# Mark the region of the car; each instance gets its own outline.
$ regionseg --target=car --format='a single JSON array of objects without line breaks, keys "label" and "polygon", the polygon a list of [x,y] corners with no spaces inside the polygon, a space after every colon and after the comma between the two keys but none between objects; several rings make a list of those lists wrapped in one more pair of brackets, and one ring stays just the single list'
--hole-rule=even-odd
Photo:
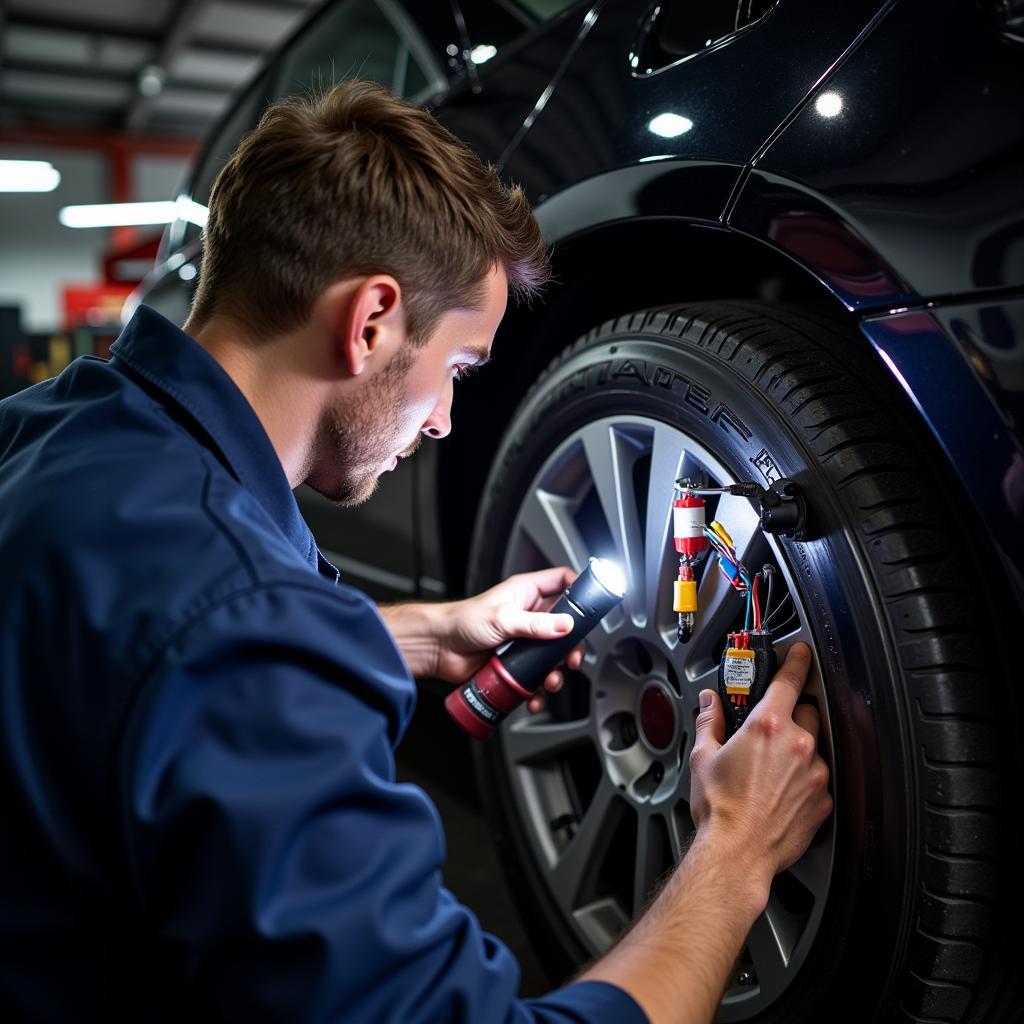
[{"label": "car", "polygon": [[1021,620],[1024,574],[1024,6],[1016,0],[853,0],[824,8],[807,0],[658,0],[650,6],[625,0],[342,0],[327,4],[273,56],[211,136],[181,197],[182,219],[167,229],[156,266],[134,297],[183,323],[200,264],[202,215],[214,175],[267,102],[357,72],[421,104],[529,195],[552,250],[555,279],[543,302],[511,310],[496,339],[494,364],[456,394],[453,435],[390,474],[368,506],[342,512],[304,491],[299,500],[317,536],[350,581],[383,599],[464,595],[515,571],[614,557],[630,580],[626,601],[589,636],[584,664],[539,715],[514,714],[494,738],[473,747],[484,800],[533,941],[556,981],[616,942],[684,852],[691,830],[688,760],[699,688],[716,685],[727,633],[743,630],[745,603],[708,557],[698,568],[700,607],[687,643],[677,631],[672,513],[677,478],[708,489],[751,479],[765,489],[790,480],[806,502],[806,523],[788,535],[761,530],[756,503],[739,494],[708,495],[707,520],[723,524],[737,559],[775,587],[764,610],[780,652],[800,638],[815,652],[807,697],[819,707],[836,811],[800,861],[778,877],[722,997],[719,1022],[1022,1022],[1016,933],[1021,911]]}]

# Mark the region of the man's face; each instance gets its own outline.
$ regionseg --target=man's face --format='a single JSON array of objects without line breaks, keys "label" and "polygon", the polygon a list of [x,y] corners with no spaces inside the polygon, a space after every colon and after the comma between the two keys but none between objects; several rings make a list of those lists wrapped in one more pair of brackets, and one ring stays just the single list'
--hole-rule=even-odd
[{"label": "man's face", "polygon": [[455,310],[444,315],[427,342],[419,346],[402,343],[386,365],[369,377],[356,393],[326,408],[319,427],[315,463],[305,483],[335,503],[347,507],[361,504],[373,494],[381,474],[395,468],[399,459],[412,454],[425,436],[441,439],[451,431],[450,416],[454,383],[460,374],[487,361],[495,332],[506,310],[508,282],[504,271],[497,267],[486,277],[481,310]]}]

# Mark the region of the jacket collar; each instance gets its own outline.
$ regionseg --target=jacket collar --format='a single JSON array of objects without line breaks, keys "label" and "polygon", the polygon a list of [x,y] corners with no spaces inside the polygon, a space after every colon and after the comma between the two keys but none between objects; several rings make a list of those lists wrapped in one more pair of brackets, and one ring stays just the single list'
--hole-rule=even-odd
[{"label": "jacket collar", "polygon": [[111,349],[114,363],[121,363],[162,393],[163,400],[185,413],[185,422],[200,444],[212,451],[245,489],[254,495],[298,552],[315,569],[327,575],[314,539],[301,515],[283,469],[264,428],[246,398],[219,364],[195,341],[159,313],[140,305]]}]

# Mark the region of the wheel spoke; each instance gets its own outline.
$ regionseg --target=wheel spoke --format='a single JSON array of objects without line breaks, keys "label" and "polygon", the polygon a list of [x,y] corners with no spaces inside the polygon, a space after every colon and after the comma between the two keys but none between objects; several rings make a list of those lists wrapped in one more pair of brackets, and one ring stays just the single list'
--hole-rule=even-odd
[{"label": "wheel spoke", "polygon": [[771,979],[785,972],[788,966],[791,951],[786,932],[778,929],[779,923],[778,913],[773,914],[773,903],[770,897],[768,908],[756,920],[748,936],[747,945],[759,981],[762,985],[771,984]]},{"label": "wheel spoke", "polygon": [[504,732],[504,743],[511,759],[518,764],[527,764],[553,758],[579,746],[593,742],[593,723],[590,717],[564,722],[552,721],[545,711],[544,717],[527,715],[509,723]]},{"label": "wheel spoke", "polygon": [[567,564],[580,573],[587,564],[586,546],[572,517],[573,502],[569,499],[537,488],[530,493],[522,508],[520,522],[521,527],[552,566]]},{"label": "wheel spoke", "polygon": [[595,947],[601,949],[608,949],[629,926],[630,920],[617,900],[612,897],[603,897],[592,901],[572,911],[572,915],[579,927]]},{"label": "wheel spoke", "polygon": [[[681,799],[676,802],[671,812],[667,814],[670,847],[674,863],[678,863],[682,858],[688,846],[694,831],[694,827],[687,800]],[[686,781],[688,791],[689,782],[687,774]]]},{"label": "wheel spoke", "polygon": [[605,756],[610,765],[614,766],[618,778],[622,780],[628,791],[647,772],[651,763],[650,758],[642,744],[637,742],[626,748],[617,750],[605,747]]},{"label": "wheel spoke", "polygon": [[644,606],[648,622],[661,632],[671,628],[674,616],[671,610],[671,585],[666,582],[674,577],[676,558],[671,539],[672,504],[676,479],[682,475],[685,457],[679,435],[668,428],[656,426],[653,432],[650,473],[647,484],[645,535],[645,593]]},{"label": "wheel spoke", "polygon": [[588,872],[597,872],[624,806],[611,782],[604,776],[599,783],[592,799],[573,837],[565,848],[551,872],[552,889],[556,900],[566,914],[571,914],[575,908]]},{"label": "wheel spoke", "polygon": [[670,817],[657,813],[640,813],[638,817],[633,895],[633,917],[638,917],[643,910],[659,882],[673,862],[666,862],[664,844],[659,841],[661,829],[665,829],[671,834]]},{"label": "wheel spoke", "polygon": [[598,422],[585,428],[582,433],[583,448],[593,482],[614,544],[617,558],[627,576],[628,586],[624,604],[635,624],[642,627],[647,622],[643,605],[644,585],[644,548],[632,477],[633,466],[643,451],[635,440],[605,423]]},{"label": "wheel spoke", "polygon": [[786,909],[773,890],[769,897],[766,909],[755,923],[748,938],[748,947],[759,981],[763,988],[779,981],[788,969],[793,953],[804,927],[804,920]]},{"label": "wheel spoke", "polygon": [[804,623],[794,619],[782,634],[777,636],[774,640],[780,663],[784,660],[786,653],[793,644],[799,641],[806,643],[813,649],[813,642],[808,627]]},{"label": "wheel spoke", "polygon": [[801,858],[788,869],[790,875],[803,887],[813,894],[816,899],[823,899],[827,891],[831,868],[831,827],[819,834]]}]

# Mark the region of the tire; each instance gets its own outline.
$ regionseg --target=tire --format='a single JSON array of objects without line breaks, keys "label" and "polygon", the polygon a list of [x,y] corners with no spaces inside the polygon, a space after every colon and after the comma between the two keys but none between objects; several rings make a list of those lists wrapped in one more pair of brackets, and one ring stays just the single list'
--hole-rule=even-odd
[{"label": "tire", "polygon": [[[751,540],[750,550],[776,564],[794,603],[795,619],[779,649],[800,636],[816,651],[812,683],[822,714],[836,810],[802,863],[776,880],[772,899],[780,935],[775,948],[754,934],[725,994],[718,1020],[725,1022],[913,1021],[1004,1024],[1024,1020],[1010,990],[1018,872],[1009,870],[1019,837],[1002,780],[1019,776],[1020,726],[998,718],[1010,691],[992,631],[999,611],[967,505],[909,403],[846,323],[786,307],[739,303],[654,309],[609,321],[578,340],[550,366],[521,403],[497,453],[479,511],[470,558],[469,588],[478,590],[510,572],[609,552],[644,567],[644,598],[607,633],[595,629],[584,666],[539,718],[515,717],[477,755],[481,786],[504,862],[532,939],[556,982],[611,944],[685,847],[689,827],[687,766],[698,683],[706,686],[733,613],[721,600],[692,654],[672,645],[661,597],[674,575],[672,544],[650,517],[675,478],[666,455],[679,438],[682,453],[717,481],[793,477],[806,494],[810,511],[807,540]],[[629,719],[628,693],[656,686],[671,696],[678,722],[678,745],[656,770],[648,742],[615,722]],[[734,501],[718,510],[725,524],[752,514]],[[620,767],[634,748],[642,747],[633,776]],[[606,478],[615,479],[619,504],[612,509]]]}]

